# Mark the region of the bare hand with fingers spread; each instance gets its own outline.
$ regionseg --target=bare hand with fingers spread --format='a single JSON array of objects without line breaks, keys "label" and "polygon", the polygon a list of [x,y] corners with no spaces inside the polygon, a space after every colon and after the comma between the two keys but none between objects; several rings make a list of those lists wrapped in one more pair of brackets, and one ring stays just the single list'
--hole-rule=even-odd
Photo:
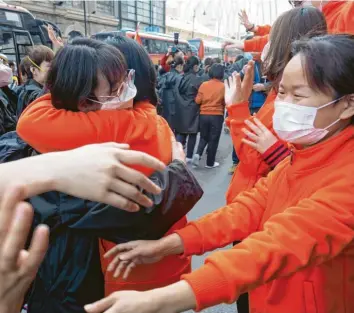
[{"label": "bare hand with fingers spread", "polygon": [[32,223],[33,215],[32,207],[28,204],[22,201],[27,193],[23,187],[14,187],[7,190],[2,199],[0,210],[0,313],[15,313],[20,312],[24,297],[31,283],[34,278],[47,250],[49,239],[49,231],[47,226],[39,226],[35,231],[28,251],[24,249]]},{"label": "bare hand with fingers spread", "polygon": [[176,234],[172,234],[159,240],[151,241],[134,241],[118,245],[106,253],[104,257],[109,258],[114,257],[107,269],[110,273],[114,271],[114,277],[117,278],[124,272],[123,279],[127,279],[132,270],[139,264],[149,264],[158,262],[163,258],[169,255],[173,255],[182,254],[184,250],[183,243],[180,237]]},{"label": "bare hand with fingers spread", "polygon": [[251,30],[254,26],[255,25],[251,22],[250,21],[247,13],[244,9],[242,10],[241,10],[239,14],[237,15],[239,15],[239,19],[241,24],[244,25],[247,30]]},{"label": "bare hand with fingers spread", "polygon": [[246,119],[245,123],[250,130],[243,128],[242,131],[247,137],[247,138],[242,139],[242,142],[248,145],[256,150],[260,153],[263,154],[272,146],[278,141],[278,138],[270,131],[256,118],[254,118],[254,122],[247,120]]},{"label": "bare hand with fingers spread", "polygon": [[254,61],[250,60],[245,68],[245,73],[243,81],[241,81],[241,75],[235,72],[228,79],[224,81],[225,89],[225,102],[227,107],[236,104],[241,103],[248,100],[252,92],[254,80]]}]

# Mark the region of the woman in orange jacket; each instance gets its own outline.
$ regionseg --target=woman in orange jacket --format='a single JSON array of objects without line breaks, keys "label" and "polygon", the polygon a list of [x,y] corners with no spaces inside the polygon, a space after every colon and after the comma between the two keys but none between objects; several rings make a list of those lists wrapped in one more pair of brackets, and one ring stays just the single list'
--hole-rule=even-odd
[{"label": "woman in orange jacket", "polygon": [[[320,9],[326,17],[329,33],[337,34],[340,33],[345,33],[354,34],[354,1],[337,1],[329,0],[330,1],[315,0],[311,1],[288,1],[295,7],[304,7],[310,5]],[[240,15],[241,23],[245,26],[247,30],[255,33],[256,37],[246,41],[235,44],[235,48],[243,50],[246,52],[262,52],[269,40],[269,34],[271,29],[270,25],[259,26],[249,21],[247,14],[243,9]]]},{"label": "woman in orange jacket", "polygon": [[[226,86],[226,96],[225,100],[227,105],[228,115],[226,122],[230,128],[230,132],[236,152],[240,160],[226,194],[227,203],[231,203],[234,198],[242,191],[250,190],[260,178],[265,176],[281,161],[290,154],[286,146],[273,135],[269,135],[268,145],[259,149],[255,149],[256,147],[248,145],[247,137],[243,130],[249,127],[245,124],[245,120],[252,121],[253,117],[251,116],[248,103],[242,103],[234,104],[232,99],[228,95],[230,89]],[[272,130],[272,118],[274,111],[274,101],[276,97],[276,91],[283,71],[288,60],[291,43],[303,36],[309,36],[319,34],[324,34],[327,32],[326,23],[323,14],[316,9],[310,7],[305,9],[299,8],[295,8],[284,13],[278,18],[274,24],[271,35],[272,39],[268,55],[265,60],[265,73],[270,81],[273,81],[274,87],[269,94],[265,103],[256,116],[268,129]],[[231,87],[235,86],[231,83]]]},{"label": "woman in orange jacket", "polygon": [[[110,254],[118,254],[116,260],[135,264],[152,262],[169,254],[189,255],[200,254],[225,246],[235,240],[244,240],[232,249],[217,252],[208,257],[204,266],[192,273],[184,276],[182,281],[167,287],[142,293],[120,292],[86,307],[88,313],[104,312],[119,313],[181,312],[190,309],[200,310],[223,302],[232,303],[244,292],[250,292],[252,313],[332,313],[354,313],[353,293],[354,261],[354,183],[352,175],[354,152],[354,57],[354,35],[328,35],[293,43],[292,58],[285,68],[280,84],[273,118],[275,131],[280,138],[293,144],[292,157],[285,160],[267,177],[260,180],[252,190],[240,194],[231,204],[208,215],[169,236],[157,241],[133,242],[121,245],[112,250]],[[242,102],[247,100],[245,89],[248,89],[238,75],[236,79],[235,100]]]},{"label": "woman in orange jacket", "polygon": [[[17,130],[20,137],[41,153],[71,149],[92,143],[111,142],[128,143],[132,149],[144,152],[156,157],[164,163],[169,164],[172,160],[172,145],[171,140],[172,132],[164,119],[157,115],[156,108],[157,98],[155,93],[156,73],[152,63],[143,47],[131,39],[122,38],[120,43],[115,45],[123,46],[129,68],[136,71],[135,86],[132,80],[132,70],[127,73],[127,68],[118,49],[104,43],[86,39],[78,40],[59,51],[54,61],[48,78],[50,94],[44,96],[33,103],[25,110],[18,123]],[[107,261],[102,264],[106,283],[106,294],[122,289],[145,290],[163,286],[178,281],[181,275],[190,271],[190,259],[183,260],[175,255],[157,264],[138,267],[135,275],[127,281],[113,278],[112,273],[107,273]],[[187,219],[183,218],[169,230],[172,232],[186,225]],[[102,240],[101,245],[102,253],[114,245]],[[152,175],[152,170],[140,166],[135,168],[147,175]]]}]

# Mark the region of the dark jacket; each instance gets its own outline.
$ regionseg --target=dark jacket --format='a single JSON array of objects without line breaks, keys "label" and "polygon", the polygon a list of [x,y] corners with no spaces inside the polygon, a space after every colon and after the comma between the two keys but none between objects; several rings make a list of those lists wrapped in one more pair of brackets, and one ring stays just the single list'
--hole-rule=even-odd
[{"label": "dark jacket", "polygon": [[[36,277],[27,299],[29,313],[85,313],[83,306],[104,297],[104,281],[101,270],[100,257],[97,240],[101,238],[117,243],[141,239],[157,239],[162,237],[173,225],[190,211],[202,196],[203,192],[195,177],[181,161],[173,161],[163,173],[156,172],[149,178],[160,186],[163,192],[160,196],[147,195],[153,200],[154,204],[153,208],[142,208],[138,213],[130,213],[111,206],[74,197],[55,191],[49,192],[33,197],[28,200],[34,208],[35,214],[33,228],[42,223],[49,225],[51,232],[49,249]],[[14,132],[10,135],[0,137],[0,158],[2,162],[11,161],[33,155],[33,150],[24,150],[26,145]],[[6,149],[6,143],[12,148]]]},{"label": "dark jacket", "polygon": [[159,95],[161,100],[162,106],[162,115],[168,123],[171,129],[174,130],[175,128],[175,123],[176,103],[175,90],[179,83],[182,78],[182,75],[174,69],[171,69],[169,72],[160,77],[159,82]]},{"label": "dark jacket", "polygon": [[17,97],[15,93],[10,89],[8,87],[4,87],[0,89],[0,135],[2,135],[10,131],[14,131],[16,129],[17,119],[15,111],[16,113],[16,107]]},{"label": "dark jacket", "polygon": [[17,117],[19,117],[28,105],[38,98],[44,94],[43,86],[38,83],[35,80],[31,79],[30,80],[25,83],[25,84],[20,86],[15,89],[18,96],[17,109],[16,114],[17,112]]},{"label": "dark jacket", "polygon": [[175,129],[177,133],[186,134],[195,134],[199,132],[199,113],[200,115],[199,105],[196,104],[195,99],[197,95],[199,87],[203,82],[201,78],[197,76],[194,72],[190,72],[183,75],[181,80],[176,91],[177,104],[176,115],[176,120]]}]

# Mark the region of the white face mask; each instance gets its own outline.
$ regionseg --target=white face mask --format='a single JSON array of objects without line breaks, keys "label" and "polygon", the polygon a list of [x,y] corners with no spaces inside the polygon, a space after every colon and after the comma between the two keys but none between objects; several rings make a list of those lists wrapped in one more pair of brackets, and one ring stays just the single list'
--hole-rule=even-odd
[{"label": "white face mask", "polygon": [[330,102],[320,107],[310,107],[279,101],[275,101],[275,111],[273,117],[273,128],[280,139],[290,143],[302,145],[311,145],[318,142],[328,135],[328,129],[341,120],[338,119],[324,129],[315,128],[314,124],[317,113],[317,111],[339,101],[342,97]]},{"label": "white face mask", "polygon": [[12,78],[13,74],[11,68],[7,66],[4,64],[0,63],[0,87],[4,87],[12,83]]},{"label": "white face mask", "polygon": [[90,101],[101,104],[101,110],[112,110],[132,108],[133,106],[133,101],[137,93],[137,89],[134,83],[135,74],[135,70],[130,70],[126,79],[121,85],[118,91],[116,96],[106,96],[107,100],[105,101],[98,101],[93,99],[89,99]]}]

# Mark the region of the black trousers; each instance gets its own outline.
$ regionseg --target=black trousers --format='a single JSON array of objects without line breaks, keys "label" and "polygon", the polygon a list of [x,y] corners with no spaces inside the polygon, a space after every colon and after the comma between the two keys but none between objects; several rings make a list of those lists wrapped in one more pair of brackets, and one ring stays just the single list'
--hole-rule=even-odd
[{"label": "black trousers", "polygon": [[207,160],[206,165],[212,167],[214,164],[217,151],[222,130],[224,118],[223,115],[200,115],[200,140],[197,152],[198,155],[202,156],[204,151],[207,145]]},{"label": "black trousers", "polygon": [[193,157],[195,147],[197,139],[197,134],[182,134],[178,133],[176,136],[176,140],[179,142],[184,146],[185,146],[188,137],[187,149],[187,153],[186,157],[190,159]]}]

